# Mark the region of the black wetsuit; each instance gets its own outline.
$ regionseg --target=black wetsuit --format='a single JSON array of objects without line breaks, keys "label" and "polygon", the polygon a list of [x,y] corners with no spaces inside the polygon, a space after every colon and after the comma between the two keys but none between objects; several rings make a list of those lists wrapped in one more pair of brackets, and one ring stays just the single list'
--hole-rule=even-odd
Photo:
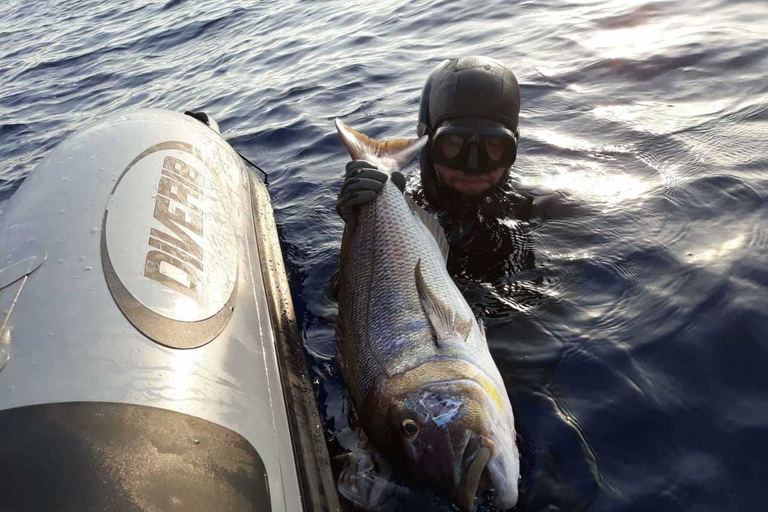
[{"label": "black wetsuit", "polygon": [[410,188],[412,197],[424,208],[438,219],[443,228],[450,247],[448,263],[449,273],[453,276],[488,282],[492,282],[524,269],[534,268],[535,262],[534,255],[529,242],[529,224],[533,209],[533,197],[519,192],[508,181],[476,199],[463,196],[455,192],[443,190],[446,195],[444,208],[435,209],[426,199],[420,183]]}]

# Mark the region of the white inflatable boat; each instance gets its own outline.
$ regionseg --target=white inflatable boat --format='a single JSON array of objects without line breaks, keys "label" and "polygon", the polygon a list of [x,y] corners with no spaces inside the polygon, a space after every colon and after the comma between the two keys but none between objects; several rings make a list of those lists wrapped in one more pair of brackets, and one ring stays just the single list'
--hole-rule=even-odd
[{"label": "white inflatable boat", "polygon": [[312,511],[339,509],[324,439],[294,315],[268,193],[258,177],[247,171],[238,155],[219,134],[214,122],[208,126],[188,116],[159,109],[116,114],[68,138],[47,156],[0,210],[0,510],[18,512],[71,511]]}]

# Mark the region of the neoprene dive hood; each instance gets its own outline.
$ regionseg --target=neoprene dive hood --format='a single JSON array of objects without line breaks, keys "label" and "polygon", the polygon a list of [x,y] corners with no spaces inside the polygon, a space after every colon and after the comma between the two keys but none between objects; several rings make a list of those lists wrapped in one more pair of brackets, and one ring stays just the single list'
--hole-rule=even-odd
[{"label": "neoprene dive hood", "polygon": [[446,193],[445,187],[439,183],[430,153],[430,148],[436,129],[444,122],[460,123],[460,119],[492,121],[514,133],[515,137],[515,145],[510,164],[515,160],[520,104],[520,89],[516,78],[511,70],[498,60],[486,57],[472,56],[455,59],[446,59],[434,68],[428,78],[422,92],[417,130],[419,136],[426,134],[430,136],[430,143],[421,151],[420,162],[422,183],[427,200],[434,206],[439,207],[443,204]]}]

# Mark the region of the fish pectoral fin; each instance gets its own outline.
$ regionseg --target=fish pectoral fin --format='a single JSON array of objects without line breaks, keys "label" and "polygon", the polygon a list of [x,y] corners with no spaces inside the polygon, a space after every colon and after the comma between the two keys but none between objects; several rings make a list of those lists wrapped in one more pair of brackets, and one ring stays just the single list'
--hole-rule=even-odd
[{"label": "fish pectoral fin", "polygon": [[449,246],[443,229],[436,218],[428,213],[422,208],[411,198],[406,195],[406,200],[413,213],[418,217],[435,239],[440,250],[444,260],[447,262],[449,251]]},{"label": "fish pectoral fin", "polygon": [[435,343],[439,347],[449,340],[458,338],[463,341],[467,340],[472,327],[472,318],[467,319],[457,314],[455,310],[443,302],[429,287],[425,279],[421,266],[421,259],[419,259],[415,268],[415,275],[416,285],[422,307],[431,324],[436,336]]}]

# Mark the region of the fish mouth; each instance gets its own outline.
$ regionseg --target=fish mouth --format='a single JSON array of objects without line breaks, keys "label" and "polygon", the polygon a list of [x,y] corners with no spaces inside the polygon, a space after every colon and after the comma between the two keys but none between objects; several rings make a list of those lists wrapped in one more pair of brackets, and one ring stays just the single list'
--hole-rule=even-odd
[{"label": "fish mouth", "polygon": [[479,442],[480,446],[474,452],[467,454],[465,450],[465,463],[461,465],[467,467],[463,474],[461,484],[455,496],[454,502],[463,512],[470,512],[474,510],[476,496],[480,485],[481,479],[488,463],[493,453],[495,445],[492,441],[482,436],[477,436],[479,437],[469,442],[467,446],[468,447]]}]

